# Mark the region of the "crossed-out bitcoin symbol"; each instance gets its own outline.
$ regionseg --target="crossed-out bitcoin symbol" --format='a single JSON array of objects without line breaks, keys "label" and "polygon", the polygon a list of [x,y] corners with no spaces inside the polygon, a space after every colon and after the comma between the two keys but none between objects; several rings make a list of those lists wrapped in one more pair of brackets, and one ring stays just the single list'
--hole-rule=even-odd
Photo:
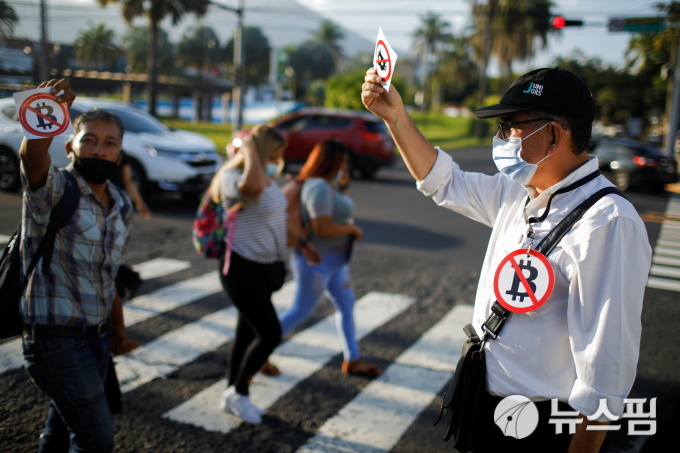
[{"label": "crossed-out bitcoin symbol", "polygon": [[[52,106],[48,105],[43,101],[42,105],[37,103],[36,102],[35,109],[39,111],[42,115],[35,114],[39,123],[35,127],[41,127],[43,130],[52,129],[53,123],[57,123],[57,118],[53,114],[54,110]],[[47,118],[52,121],[46,122],[44,118]],[[45,113],[42,111],[45,110]]]},{"label": "crossed-out bitcoin symbol", "polygon": [[380,49],[378,52],[378,60],[376,61],[378,64],[381,70],[384,71],[387,69],[387,61],[382,54],[382,52]]},{"label": "crossed-out bitcoin symbol", "polygon": [[[527,259],[526,265],[523,260],[519,260],[519,267],[524,273],[524,270],[529,271],[529,275],[524,275],[527,283],[531,288],[532,293],[536,293],[536,285],[532,282],[538,277],[538,271],[535,267],[531,265],[531,260]],[[525,297],[529,297],[528,293],[519,291],[521,285],[523,286],[519,275],[515,273],[511,289],[505,292],[512,297],[512,302],[519,298],[519,303],[523,303]]]},{"label": "crossed-out bitcoin symbol", "polygon": [[547,301],[553,291],[554,283],[554,274],[552,266],[546,256],[535,250],[522,249],[511,252],[500,261],[494,275],[493,290],[497,301],[505,308],[515,313],[526,313],[538,309]]}]

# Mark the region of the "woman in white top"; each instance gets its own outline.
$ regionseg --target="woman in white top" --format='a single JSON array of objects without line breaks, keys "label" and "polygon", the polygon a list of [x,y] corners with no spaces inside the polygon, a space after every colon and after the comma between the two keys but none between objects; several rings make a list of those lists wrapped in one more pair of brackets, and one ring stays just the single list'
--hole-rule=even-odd
[{"label": "woman in white top", "polygon": [[283,161],[284,140],[278,132],[267,126],[256,126],[244,142],[238,153],[224,165],[213,180],[212,193],[219,194],[219,200],[227,210],[239,204],[231,242],[231,252],[220,260],[221,280],[224,289],[239,312],[235,338],[232,347],[227,389],[222,396],[221,407],[225,412],[234,414],[246,422],[256,424],[261,423],[264,410],[254,405],[249,398],[249,385],[253,375],[258,371],[281,340],[281,328],[271,300],[272,293],[283,286],[286,271],[283,261],[287,246],[287,201],[278,186],[271,178],[280,172]]}]

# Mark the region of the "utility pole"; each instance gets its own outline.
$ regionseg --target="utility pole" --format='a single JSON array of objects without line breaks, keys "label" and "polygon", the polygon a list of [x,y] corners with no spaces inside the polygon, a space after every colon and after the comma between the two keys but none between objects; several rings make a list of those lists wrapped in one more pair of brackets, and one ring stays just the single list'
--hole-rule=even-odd
[{"label": "utility pole", "polygon": [[237,130],[241,129],[243,121],[243,114],[245,87],[245,58],[243,32],[244,24],[243,20],[244,12],[244,0],[238,0],[238,7],[234,8],[211,1],[210,4],[234,13],[239,17],[234,39],[234,57],[233,62],[235,70],[235,76],[234,85],[232,89],[232,104],[236,107],[237,111],[233,129]]},{"label": "utility pole", "polygon": [[48,80],[49,75],[48,72],[48,59],[47,36],[47,23],[46,0],[40,0],[40,11],[41,31],[41,35],[39,59],[39,83]]},{"label": "utility pole", "polygon": [[[668,116],[668,121],[666,126],[665,141],[665,147],[666,155],[670,158],[675,158],[675,138],[678,131],[678,123],[680,119],[680,39],[676,36],[674,39],[675,50],[674,59],[674,67],[672,72],[673,84],[673,88],[670,109]],[[666,27],[670,29],[676,30],[680,28],[680,23],[667,23]]]}]

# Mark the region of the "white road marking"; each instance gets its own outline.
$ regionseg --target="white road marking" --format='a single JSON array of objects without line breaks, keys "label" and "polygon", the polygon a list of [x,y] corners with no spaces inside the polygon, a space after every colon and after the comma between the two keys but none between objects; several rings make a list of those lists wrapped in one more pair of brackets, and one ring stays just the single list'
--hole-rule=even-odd
[{"label": "white road marking", "polygon": [[673,267],[657,265],[656,264],[651,266],[650,275],[662,277],[668,277],[680,279],[680,267]]},{"label": "white road marking", "polygon": [[191,262],[184,260],[179,260],[164,258],[158,258],[136,265],[132,265],[133,269],[140,273],[140,277],[144,280],[148,280],[162,276],[168,275],[177,272],[187,269],[191,267]]},{"label": "white road marking", "polygon": [[[335,325],[335,315],[330,315],[311,327],[297,334],[280,346],[270,358],[282,371],[281,375],[274,377],[263,376],[259,373],[255,375],[251,390],[251,399],[258,406],[268,408],[302,381],[320,369],[336,355],[342,353]],[[226,380],[221,380],[163,415],[165,417],[179,422],[198,426],[209,431],[227,433],[239,426],[242,420],[221,412],[218,406],[221,395],[226,387]],[[415,302],[409,297],[384,293],[371,292],[358,300],[355,305],[354,314],[357,340],[359,340],[400,313]]]},{"label": "white road marking", "polygon": [[649,277],[647,284],[647,287],[667,290],[676,291],[680,292],[680,280],[672,280],[663,278],[655,277]]},{"label": "white road marking", "polygon": [[435,397],[440,397],[439,392],[451,377],[458,359],[460,349],[467,338],[462,329],[472,318],[473,308],[468,305],[457,305],[444,318],[422,335],[416,343],[399,356],[395,362],[386,369],[384,374],[372,382],[337,414],[326,422],[309,441],[297,451],[307,453],[314,452],[381,451],[388,452],[394,447],[407,429]]}]

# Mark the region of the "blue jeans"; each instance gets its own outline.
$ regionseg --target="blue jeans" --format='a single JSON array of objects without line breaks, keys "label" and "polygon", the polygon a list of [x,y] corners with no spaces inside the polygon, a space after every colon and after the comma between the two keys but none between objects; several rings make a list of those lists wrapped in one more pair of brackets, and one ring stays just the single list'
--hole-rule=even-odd
[{"label": "blue jeans", "polygon": [[50,399],[49,410],[45,427],[40,439],[38,452],[113,452],[114,423],[105,395],[104,384],[108,366],[109,344],[109,337],[72,338],[34,337],[25,334],[23,338],[24,357],[25,367],[30,377]]},{"label": "blue jeans", "polygon": [[345,361],[353,360],[361,357],[356,339],[353,311],[355,297],[349,271],[349,264],[344,254],[323,254],[321,264],[313,266],[309,265],[304,257],[299,251],[295,250],[290,255],[290,265],[297,285],[293,306],[280,315],[280,320],[283,336],[291,332],[296,326],[309,317],[313,309],[325,290],[327,296],[336,308],[336,326],[339,333]]}]

